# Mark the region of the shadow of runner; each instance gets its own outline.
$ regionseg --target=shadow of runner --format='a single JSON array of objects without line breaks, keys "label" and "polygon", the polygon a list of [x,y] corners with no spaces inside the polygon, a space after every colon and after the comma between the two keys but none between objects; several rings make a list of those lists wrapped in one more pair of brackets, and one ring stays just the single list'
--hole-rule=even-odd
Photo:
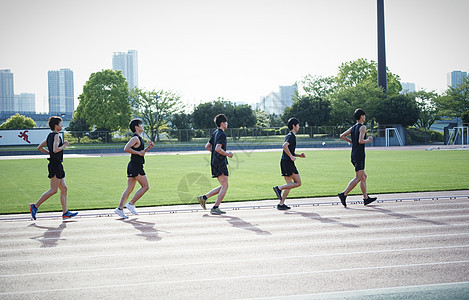
[{"label": "shadow of runner", "polygon": [[150,222],[140,221],[139,221],[137,217],[136,219],[130,219],[122,220],[123,222],[131,224],[134,228],[140,231],[141,233],[135,235],[145,237],[146,240],[151,241],[161,241],[161,237],[157,235],[159,231],[154,228],[155,224]]},{"label": "shadow of runner", "polygon": [[271,233],[267,231],[262,230],[256,226],[238,217],[229,216],[225,215],[219,215],[213,216],[208,214],[204,214],[203,217],[213,217],[226,219],[226,221],[230,223],[233,227],[239,228],[250,231],[254,232],[259,235],[271,235]]},{"label": "shadow of runner", "polygon": [[63,231],[66,227],[67,222],[77,222],[75,221],[63,221],[58,227],[54,227],[40,226],[35,223],[28,225],[28,227],[34,227],[40,229],[46,229],[46,231],[40,236],[30,238],[36,240],[40,242],[41,242],[41,248],[50,247],[56,247],[59,240],[65,240],[67,239],[60,238]]},{"label": "shadow of runner", "polygon": [[298,211],[288,211],[284,213],[287,215],[294,215],[296,214],[301,216],[307,218],[318,221],[322,223],[331,224],[335,224],[343,226],[343,227],[356,228],[360,227],[360,226],[353,224],[345,223],[332,219],[328,218],[324,218],[320,215],[316,213],[310,213]]}]

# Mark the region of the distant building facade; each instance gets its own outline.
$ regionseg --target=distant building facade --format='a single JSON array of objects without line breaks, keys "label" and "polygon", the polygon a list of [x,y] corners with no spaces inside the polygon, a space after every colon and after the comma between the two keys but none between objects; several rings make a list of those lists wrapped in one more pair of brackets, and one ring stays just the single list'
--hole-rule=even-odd
[{"label": "distant building facade", "polygon": [[256,108],[266,112],[266,113],[271,114],[281,115],[284,111],[286,107],[290,107],[293,103],[293,99],[299,89],[296,83],[290,86],[279,86],[279,92],[272,92],[266,96],[262,97],[260,103],[258,103]]},{"label": "distant building facade", "polygon": [[35,101],[35,94],[31,93],[22,93],[14,96],[15,100],[15,112],[22,113],[34,113],[36,112]]},{"label": "distant building facade", "polygon": [[404,94],[416,92],[416,87],[414,83],[401,82],[402,89],[401,93]]},{"label": "distant building facade", "polygon": [[15,107],[14,105],[15,101],[14,90],[14,83],[13,74],[10,69],[4,69],[0,71],[0,112],[10,113],[15,111]]},{"label": "distant building facade", "polygon": [[453,71],[447,74],[447,85],[451,87],[455,88],[462,83],[463,79],[468,76],[467,72],[457,71]]},{"label": "distant building facade", "polygon": [[61,69],[57,71],[48,71],[48,81],[49,103],[49,114],[54,115],[63,115],[72,116],[74,109],[74,86],[73,71],[69,69]]},{"label": "distant building facade", "polygon": [[128,53],[122,52],[114,52],[112,60],[112,69],[115,71],[120,70],[128,82],[129,86],[129,89],[136,88],[138,87],[138,54],[136,50],[128,50]]}]

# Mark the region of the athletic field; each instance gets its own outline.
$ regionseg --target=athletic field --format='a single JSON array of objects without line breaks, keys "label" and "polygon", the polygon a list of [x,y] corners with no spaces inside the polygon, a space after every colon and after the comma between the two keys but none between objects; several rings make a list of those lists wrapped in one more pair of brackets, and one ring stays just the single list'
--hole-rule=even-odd
[{"label": "athletic field", "polygon": [[228,213],[222,216],[213,216],[196,205],[139,208],[140,214],[123,221],[112,213],[113,209],[80,211],[80,217],[63,222],[58,212],[40,213],[37,221],[31,221],[28,214],[0,215],[0,299],[254,299],[466,299],[469,292],[469,190],[460,191],[401,194],[378,194],[379,201],[364,207],[359,196],[350,196],[347,209],[339,205],[337,197],[324,197],[289,200],[291,211],[277,211],[272,200],[228,203],[223,207]]},{"label": "athletic field", "polygon": [[[469,150],[437,150],[390,151],[367,148],[366,166],[368,190],[369,194],[395,193],[421,191],[441,191],[469,189]],[[217,186],[217,180],[211,178],[209,162],[211,154],[207,151],[200,154],[186,154],[146,155],[145,169],[151,188],[137,203],[137,207],[149,207],[165,205],[197,203],[196,196],[204,193]],[[65,157],[64,164],[68,189],[68,205],[71,210],[114,208],[118,205],[122,193],[126,187],[126,169],[130,155],[95,156],[87,157],[79,156]],[[281,149],[277,151],[265,152],[248,150],[244,151],[236,151],[234,157],[229,160],[229,189],[224,202],[252,200],[274,199],[273,186],[284,184],[279,165]],[[350,161],[350,148],[338,150],[305,150],[306,159],[298,158],[296,162],[302,181],[302,186],[291,191],[289,197],[309,197],[333,196],[342,191],[355,173]],[[47,161],[45,158],[0,160],[0,214],[28,212],[28,204],[37,201],[41,194],[49,188],[50,181],[47,177]],[[41,206],[39,212],[60,211],[61,207],[58,195],[54,195]],[[358,186],[353,192],[360,193]]]}]

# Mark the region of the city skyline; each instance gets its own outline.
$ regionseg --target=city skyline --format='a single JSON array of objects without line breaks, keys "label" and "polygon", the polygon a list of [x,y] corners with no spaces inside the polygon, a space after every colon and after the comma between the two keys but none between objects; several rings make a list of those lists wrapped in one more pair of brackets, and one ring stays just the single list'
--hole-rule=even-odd
[{"label": "city skyline", "polygon": [[[120,0],[85,1],[75,2],[47,0],[41,2],[2,0],[0,4],[0,15],[5,22],[13,25],[1,27],[0,69],[10,69],[14,75],[15,94],[35,93],[38,111],[45,111],[44,103],[47,99],[47,70],[67,68],[73,70],[75,79],[75,100],[82,91],[82,87],[92,73],[112,68],[112,53],[136,49],[139,56],[138,76],[140,89],[169,89],[181,94],[184,103],[193,104],[222,97],[237,102],[255,103],[279,87],[289,85],[306,75],[335,76],[341,63],[362,58],[377,61],[376,0],[337,0],[327,1],[301,0],[283,1],[279,0],[199,1],[134,1],[131,6]],[[401,77],[401,81],[415,83],[418,89],[435,90],[441,92],[445,90],[447,73],[456,70],[469,71],[468,44],[464,27],[469,29],[469,20],[466,15],[469,10],[469,1],[412,1],[394,0],[385,2],[386,44],[386,59],[389,70]]]}]

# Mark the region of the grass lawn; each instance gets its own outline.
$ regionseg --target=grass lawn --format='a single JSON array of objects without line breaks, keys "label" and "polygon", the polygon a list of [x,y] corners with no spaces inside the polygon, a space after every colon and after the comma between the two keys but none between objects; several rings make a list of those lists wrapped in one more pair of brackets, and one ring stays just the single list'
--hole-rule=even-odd
[{"label": "grass lawn", "polygon": [[[469,189],[469,151],[391,151],[371,150],[367,152],[366,165],[368,192],[372,194],[402,192],[428,191]],[[137,202],[137,206],[148,206],[197,203],[196,196],[207,192],[217,186],[217,180],[211,178],[209,165],[210,153],[202,155],[150,155],[146,157],[145,169],[150,183],[150,190]],[[68,190],[68,205],[70,210],[113,208],[118,205],[121,194],[126,187],[126,167],[130,156],[106,156],[108,157],[65,158],[64,165]],[[269,199],[276,198],[271,186],[284,184],[279,165],[281,152],[266,152],[244,151],[229,159],[230,183],[225,202],[230,201]],[[343,190],[355,173],[350,161],[350,149],[346,150],[322,150],[306,152],[307,158],[303,159],[299,158],[296,164],[302,180],[302,186],[290,192],[289,198],[304,197],[332,196]],[[26,159],[22,160],[0,160],[0,214],[28,212],[28,203],[36,202],[40,195],[49,188],[49,180],[47,176],[47,159]],[[40,211],[61,211],[58,193],[48,200],[40,207]],[[352,193],[360,194],[358,185]],[[211,198],[208,202],[214,202],[216,198]]]}]

